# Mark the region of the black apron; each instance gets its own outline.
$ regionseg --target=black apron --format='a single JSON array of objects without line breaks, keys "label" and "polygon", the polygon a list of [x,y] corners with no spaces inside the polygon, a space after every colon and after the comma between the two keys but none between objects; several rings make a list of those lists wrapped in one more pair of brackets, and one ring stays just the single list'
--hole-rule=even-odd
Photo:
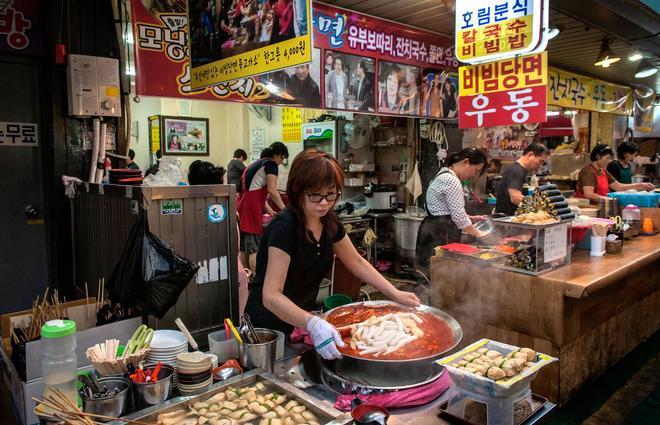
[{"label": "black apron", "polygon": [[[427,216],[422,222],[418,230],[416,245],[416,265],[428,270],[430,257],[434,255],[434,251],[435,247],[452,243],[460,242],[461,238],[461,230],[453,221],[450,215],[435,216],[430,213],[427,204],[426,209]],[[431,182],[442,174],[449,173],[451,171],[440,171]]]}]

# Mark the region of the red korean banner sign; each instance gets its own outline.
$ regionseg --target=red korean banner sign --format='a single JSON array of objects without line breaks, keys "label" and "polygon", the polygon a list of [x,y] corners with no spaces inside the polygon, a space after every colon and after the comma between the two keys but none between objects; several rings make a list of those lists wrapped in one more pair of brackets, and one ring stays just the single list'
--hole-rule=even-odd
[{"label": "red korean banner sign", "polygon": [[547,52],[459,68],[459,128],[489,127],[546,121],[547,73]]},{"label": "red korean banner sign", "polygon": [[[136,92],[141,95],[211,99],[256,103],[266,103],[386,114],[443,118],[456,118],[458,114],[458,81],[455,72],[458,63],[454,55],[452,40],[444,36],[319,3],[313,3],[312,18],[314,45],[311,64],[235,80],[196,91],[191,90],[188,45],[187,4],[186,0],[176,0],[165,6],[152,5],[148,10],[140,0],[132,0],[133,23],[136,63]],[[227,27],[221,19],[215,20],[212,15],[213,29],[225,28],[232,32],[233,18]]]},{"label": "red korean banner sign", "polygon": [[41,17],[41,2],[38,0],[24,0],[4,1],[0,0],[0,52],[16,53],[21,54],[40,54],[42,49],[41,28],[40,15]]}]

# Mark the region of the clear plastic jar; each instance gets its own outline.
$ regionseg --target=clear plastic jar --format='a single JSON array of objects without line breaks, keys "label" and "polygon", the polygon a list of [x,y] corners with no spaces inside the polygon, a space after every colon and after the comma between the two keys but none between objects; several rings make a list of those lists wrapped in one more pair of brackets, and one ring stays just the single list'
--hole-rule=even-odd
[{"label": "clear plastic jar", "polygon": [[64,393],[73,403],[77,403],[77,392],[76,388],[77,370],[76,341],[76,322],[69,320],[51,320],[43,325],[41,330],[43,391],[44,396],[53,394],[55,388]]},{"label": "clear plastic jar", "polygon": [[641,212],[640,208],[634,205],[630,204],[625,207],[622,212],[622,220],[624,224],[628,224],[632,230],[632,235],[638,235],[640,231],[641,227]]}]

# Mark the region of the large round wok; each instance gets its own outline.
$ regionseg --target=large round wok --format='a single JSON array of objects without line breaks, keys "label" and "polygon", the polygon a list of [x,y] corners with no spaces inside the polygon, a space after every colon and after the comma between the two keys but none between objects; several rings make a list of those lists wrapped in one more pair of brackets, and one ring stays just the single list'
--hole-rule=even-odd
[{"label": "large round wok", "polygon": [[[432,313],[446,322],[452,331],[452,339],[451,344],[442,350],[427,356],[408,359],[387,360],[367,358],[342,353],[343,359],[327,362],[325,363],[333,372],[346,378],[366,383],[373,387],[392,389],[414,386],[434,379],[442,373],[443,368],[436,364],[435,360],[441,358],[443,354],[454,348],[462,340],[463,332],[461,326],[451,315],[436,308],[425,305],[421,305],[415,309],[420,312]],[[391,301],[369,301],[348,304],[340,307],[348,307],[361,304],[366,306],[401,305]],[[325,318],[337,309],[332,309],[324,314]]]}]

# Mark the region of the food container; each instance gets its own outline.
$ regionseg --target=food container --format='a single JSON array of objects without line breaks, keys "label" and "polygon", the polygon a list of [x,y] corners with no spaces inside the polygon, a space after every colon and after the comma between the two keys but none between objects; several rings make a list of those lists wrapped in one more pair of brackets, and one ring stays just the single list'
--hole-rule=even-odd
[{"label": "food container", "polygon": [[[454,348],[460,341],[463,335],[462,327],[453,317],[445,312],[430,306],[420,305],[415,311],[433,314],[446,322],[453,333],[450,345],[439,352],[423,357],[395,360],[385,360],[374,358],[365,358],[344,353],[342,359],[335,360],[332,369],[340,372],[346,378],[354,375],[354,371],[359,372],[360,376],[368,375],[373,376],[386,377],[392,388],[404,382],[406,386],[413,386],[423,381],[437,376],[437,365],[433,362],[444,354]],[[400,305],[390,301],[371,301],[362,303],[353,303],[342,307],[354,306],[359,307],[365,306]],[[323,314],[326,319],[332,313],[334,309]],[[412,375],[416,378],[412,380],[418,382],[411,382]]]},{"label": "food container", "polygon": [[[216,384],[207,392],[195,396],[179,397],[157,406],[127,415],[123,419],[135,420],[145,423],[156,424],[160,414],[172,412],[187,408],[199,402],[204,402],[218,393],[226,391],[230,386],[236,389],[261,383],[265,386],[264,392],[273,392],[284,395],[289,400],[294,400],[315,415],[319,423],[330,425],[346,425],[352,422],[351,415],[335,410],[330,403],[316,399],[295,386],[268,374],[262,374],[255,370],[228,379]],[[251,422],[257,424],[261,420],[255,420]]]},{"label": "food container", "polygon": [[[174,369],[171,365],[162,364],[161,368],[158,375],[158,381],[154,382],[144,382],[140,383],[136,382],[132,383],[134,390],[136,405],[140,407],[146,407],[159,404],[165,401],[169,398]],[[157,365],[148,365],[144,368],[152,368]]]},{"label": "food container", "polygon": [[[112,396],[101,398],[89,398],[81,396],[84,412],[99,415],[114,417],[119,417],[124,413],[127,397],[129,393],[130,383],[128,379],[120,377],[104,377],[97,380],[101,385],[105,385],[108,389],[119,388],[120,392]],[[98,418],[97,421],[103,422],[108,421]]]},{"label": "food container", "polygon": [[507,255],[506,253],[501,252],[494,250],[482,250],[470,255],[475,261],[490,265],[497,263],[503,263]]},{"label": "food container", "polygon": [[509,235],[510,239],[518,239],[526,242],[520,242],[512,249],[513,253],[507,259],[504,264],[496,266],[508,270],[535,276],[545,273],[571,263],[571,221],[563,221],[540,225],[511,222],[512,217],[493,219],[504,235]]},{"label": "food container", "polygon": [[515,346],[487,339],[481,339],[456,353],[438,360],[437,363],[445,367],[449,373],[453,383],[457,387],[462,390],[473,393],[494,398],[506,398],[522,392],[529,388],[531,382],[541,368],[559,359],[538,352],[535,365],[519,374],[507,379],[497,381],[462,370],[456,368],[450,365],[466,355],[481,348],[498,351],[505,356],[510,352],[519,348]]},{"label": "food container", "polygon": [[612,241],[607,241],[606,244],[606,252],[609,254],[618,254],[622,252],[623,244],[623,240],[619,239],[618,240]]},{"label": "food container", "polygon": [[240,364],[245,370],[249,370],[259,368],[271,373],[274,371],[274,366],[276,357],[277,339],[278,335],[275,331],[261,328],[257,328],[256,331],[262,343],[258,344],[253,344],[243,343],[238,346]]},{"label": "food container", "polygon": [[238,358],[238,342],[232,335],[228,340],[225,330],[213,332],[208,334],[209,352],[216,355],[218,358],[218,363],[221,364],[225,363],[228,359],[234,359]]}]

